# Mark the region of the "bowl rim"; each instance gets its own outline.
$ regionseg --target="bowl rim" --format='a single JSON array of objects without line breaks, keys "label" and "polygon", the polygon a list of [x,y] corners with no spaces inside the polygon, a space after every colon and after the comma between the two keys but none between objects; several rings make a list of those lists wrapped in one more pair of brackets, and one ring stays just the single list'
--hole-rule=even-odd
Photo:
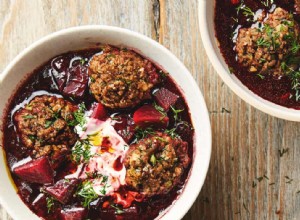
[{"label": "bowl rim", "polygon": [[[185,184],[183,190],[171,205],[159,217],[159,219],[181,219],[188,211],[196,200],[203,186],[208,171],[211,155],[212,141],[211,128],[208,110],[201,91],[188,69],[184,65],[175,55],[162,45],[150,38],[137,32],[127,29],[114,26],[102,25],[86,25],[84,26],[76,26],[60,30],[45,36],[31,44],[17,55],[6,67],[0,76],[0,85],[13,67],[24,57],[37,47],[50,41],[54,38],[67,34],[74,34],[81,31],[88,31],[92,30],[101,31],[113,31],[128,35],[128,36],[140,38],[145,43],[146,43],[152,47],[156,47],[162,53],[168,56],[182,68],[183,68],[185,73],[190,73],[186,75],[186,79],[190,84],[200,102],[203,114],[201,118],[205,129],[203,133],[207,136],[201,149],[201,156],[199,153],[199,145],[197,140],[194,140],[194,152],[192,166],[189,171],[189,175]],[[0,203],[5,209],[14,219],[18,219],[19,215],[15,214],[16,210],[3,199],[1,194],[0,196]],[[197,169],[201,168],[202,176],[197,175]],[[189,188],[188,196],[184,191]],[[184,205],[184,207],[178,205],[178,201],[181,201],[180,205]],[[188,200],[183,201],[183,197]],[[0,149],[4,151],[1,146],[0,144]],[[198,137],[196,133],[194,137]],[[192,189],[195,185],[197,187]],[[177,210],[174,209],[175,205]]]},{"label": "bowl rim", "polygon": [[[295,109],[282,106],[269,101],[265,99],[254,93],[241,83],[239,84],[234,80],[228,69],[226,69],[219,59],[217,53],[223,58],[218,46],[217,52],[214,48],[212,40],[216,40],[215,34],[215,30],[213,30],[213,36],[210,35],[210,29],[208,25],[207,10],[207,5],[208,5],[206,0],[198,0],[198,14],[200,33],[203,44],[208,57],[212,65],[220,77],[233,92],[242,99],[249,104],[263,112],[276,117],[287,120],[292,121],[300,121],[300,110]],[[215,0],[211,0],[213,1],[213,8],[215,4]],[[236,80],[240,81],[239,79]]]}]

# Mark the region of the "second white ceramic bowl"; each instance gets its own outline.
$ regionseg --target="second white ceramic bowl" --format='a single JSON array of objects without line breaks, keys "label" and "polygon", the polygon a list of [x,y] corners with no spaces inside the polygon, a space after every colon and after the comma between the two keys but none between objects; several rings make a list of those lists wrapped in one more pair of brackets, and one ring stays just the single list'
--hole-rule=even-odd
[{"label": "second white ceramic bowl", "polygon": [[[281,106],[273,103],[262,98],[251,91],[245,86],[241,82],[234,74],[230,74],[227,64],[226,64],[218,46],[219,42],[217,40],[215,36],[214,21],[214,16],[215,0],[199,0],[198,10],[199,20],[199,24],[202,40],[207,54],[213,66],[219,75],[222,79],[232,90],[234,92],[245,101],[253,106],[258,109],[266,113],[276,117],[288,120],[295,121],[300,121],[300,110],[297,110]],[[219,25],[227,25],[225,24],[216,24]]]}]

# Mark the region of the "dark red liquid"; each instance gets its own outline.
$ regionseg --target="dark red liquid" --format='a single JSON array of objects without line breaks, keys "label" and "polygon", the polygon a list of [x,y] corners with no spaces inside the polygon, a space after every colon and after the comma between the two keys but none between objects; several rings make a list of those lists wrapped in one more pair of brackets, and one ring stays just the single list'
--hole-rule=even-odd
[{"label": "dark red liquid", "polygon": [[[240,12],[238,17],[236,9],[239,4],[233,5],[231,0],[216,0],[215,17],[214,21],[215,23],[216,36],[219,42],[219,46],[222,54],[226,62],[240,81],[252,91],[263,98],[277,104],[291,108],[300,109],[300,101],[296,101],[295,97],[290,98],[290,95],[295,94],[295,92],[291,87],[291,81],[287,76],[283,76],[279,80],[278,76],[266,75],[264,79],[262,79],[254,73],[252,73],[238,63],[236,59],[236,53],[234,50],[235,44],[232,39],[233,32],[238,28],[236,27],[247,28],[252,26],[253,22],[247,20],[245,16]],[[294,0],[274,0],[274,7],[280,7],[293,14],[296,21],[300,21],[299,15],[295,14],[294,6],[295,2]],[[250,8],[255,12],[260,9],[266,10],[268,12],[272,6],[266,7],[258,0],[244,0],[244,4]],[[238,24],[236,21],[238,18]]]},{"label": "dark red liquid", "polygon": [[[19,104],[31,97],[34,92],[40,92],[64,96],[59,91],[51,75],[51,68],[66,68],[70,65],[70,61],[74,58],[76,58],[72,65],[78,65],[79,60],[83,58],[90,59],[94,54],[100,51],[97,49],[89,49],[83,51],[71,52],[61,55],[49,61],[34,71],[30,76],[18,89],[11,99],[7,109],[3,122],[3,134],[4,132],[3,144],[7,157],[7,165],[11,171],[14,163],[28,156],[28,152],[22,145],[17,135],[12,119],[12,115],[17,109]],[[188,167],[185,172],[180,183],[167,195],[153,197],[143,202],[134,202],[132,207],[123,210],[123,214],[116,214],[116,210],[111,208],[107,209],[103,209],[101,204],[107,199],[101,197],[96,204],[89,209],[88,219],[152,219],[159,215],[159,213],[168,207],[175,200],[183,186],[187,177],[190,167]],[[56,202],[54,211],[48,214],[46,206],[40,204],[45,204],[45,198],[39,199],[43,202],[39,204],[33,204],[33,201],[37,198],[40,193],[41,185],[37,184],[27,183],[16,176],[12,173],[13,180],[18,190],[19,195],[25,204],[38,215],[43,218],[51,220],[55,220],[59,219],[59,214],[62,209],[73,207],[80,205],[80,201],[75,198],[65,205]],[[189,128],[184,126],[178,126],[178,133],[184,141],[189,142],[189,156],[193,159],[193,138],[194,132],[191,128],[191,122],[188,107],[181,93],[171,78],[167,76],[164,82],[156,88],[164,87],[180,96],[176,106],[179,109],[186,109],[181,114],[182,120],[184,120],[190,125]],[[76,166],[69,162],[66,163],[56,171],[56,181],[73,172],[76,170]],[[88,109],[95,100],[86,90],[82,98],[75,99],[65,98],[77,104],[83,101]],[[131,118],[134,111],[138,106],[133,109],[127,109],[120,111],[107,110],[109,115],[121,114]],[[120,170],[122,166],[120,157],[114,166],[116,170]],[[173,117],[174,116],[170,116],[170,121],[169,128],[175,127]],[[103,150],[108,150],[110,146],[109,142],[104,146]],[[58,62],[59,65],[51,65],[52,62]],[[147,100],[148,104],[154,100]],[[88,65],[87,61],[84,65]]]}]

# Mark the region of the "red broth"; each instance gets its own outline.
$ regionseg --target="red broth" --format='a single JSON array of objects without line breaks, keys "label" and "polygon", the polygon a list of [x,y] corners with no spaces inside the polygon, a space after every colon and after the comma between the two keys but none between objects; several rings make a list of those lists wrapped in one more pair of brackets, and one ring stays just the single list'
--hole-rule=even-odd
[{"label": "red broth", "polygon": [[[253,92],[265,99],[277,104],[291,108],[300,109],[300,101],[298,101],[294,98],[289,98],[296,93],[291,87],[291,81],[289,77],[285,76],[280,77],[271,75],[269,74],[263,75],[263,79],[255,74],[248,71],[249,70],[237,62],[236,53],[234,49],[235,45],[234,39],[236,39],[236,35],[233,33],[241,28],[248,28],[257,22],[250,21],[241,13],[237,14],[237,8],[242,1],[228,0],[216,0],[215,15],[214,19],[216,36],[219,42],[219,47],[224,58],[229,67],[230,71],[246,86]],[[300,22],[300,17],[295,10],[295,0],[274,0],[272,4],[265,6],[262,2],[266,4],[268,0],[243,0],[244,4],[248,7],[255,13],[260,10],[265,10],[266,13],[273,11],[275,7],[280,7],[293,14],[296,21]]]},{"label": "red broth", "polygon": [[[16,92],[11,98],[7,107],[7,111],[4,115],[3,122],[3,144],[7,159],[7,166],[12,171],[13,167],[16,162],[28,157],[29,153],[27,148],[23,146],[18,136],[14,122],[12,119],[14,114],[19,108],[24,106],[23,102],[36,95],[41,94],[60,95],[71,102],[77,104],[84,102],[87,107],[96,101],[87,90],[83,97],[79,99],[67,97],[60,93],[55,82],[51,74],[51,62],[59,58],[55,57],[44,64],[32,72],[28,78],[19,87]],[[185,170],[180,181],[168,194],[155,196],[141,202],[133,202],[130,208],[125,208],[120,212],[114,208],[102,208],[103,203],[108,199],[104,197],[101,197],[91,205],[88,211],[87,219],[152,219],[156,217],[171,204],[178,196],[184,185],[190,169],[190,164]],[[55,220],[60,219],[60,213],[63,209],[81,206],[81,200],[75,197],[66,204],[61,204],[55,201],[53,210],[48,213],[45,198],[39,198],[42,185],[40,184],[26,182],[17,176],[12,172],[12,177],[18,191],[19,196],[28,207],[36,214],[44,219]],[[188,153],[190,158],[193,158],[193,139],[194,133],[187,104],[178,87],[169,75],[165,75],[165,80],[153,89],[156,90],[163,87],[178,95],[179,98],[176,104],[176,109],[185,109],[181,114],[181,118],[188,126],[179,125],[176,130],[182,139],[188,143]],[[72,59],[77,66],[80,59],[85,59],[89,60],[92,56],[100,51],[100,49],[89,49],[81,51],[70,52],[57,56],[69,65]],[[73,162],[67,161],[56,170],[55,182],[76,170],[76,166]],[[151,103],[155,100],[152,98],[131,109],[115,110],[111,110],[107,109],[109,115],[113,115],[121,113],[131,118],[134,111],[141,105],[145,103]],[[172,111],[169,111],[170,122],[168,126],[169,129],[176,127]],[[120,163],[115,164],[116,169],[120,169]],[[83,65],[87,66],[88,62]]]}]

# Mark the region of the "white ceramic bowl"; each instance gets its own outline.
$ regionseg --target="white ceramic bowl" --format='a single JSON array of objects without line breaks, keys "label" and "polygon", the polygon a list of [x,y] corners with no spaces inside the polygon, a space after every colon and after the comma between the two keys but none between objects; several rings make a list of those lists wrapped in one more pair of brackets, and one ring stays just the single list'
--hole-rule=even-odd
[{"label": "white ceramic bowl", "polygon": [[[191,112],[192,121],[195,129],[195,139],[194,156],[192,166],[188,180],[180,196],[159,218],[166,220],[181,219],[193,204],[201,189],[205,179],[209,164],[211,152],[211,131],[208,112],[202,95],[197,85],[189,72],[181,62],[168,50],[158,43],[142,35],[128,30],[115,27],[105,26],[83,26],[63,30],[47,36],[28,47],[11,62],[0,76],[0,117],[2,118],[4,109],[7,103],[20,81],[29,73],[51,58],[59,54],[69,51],[87,48],[93,46],[97,43],[103,43],[117,46],[120,45],[135,49],[143,55],[158,64],[163,68],[170,73],[173,78],[180,86],[185,96]],[[39,219],[36,215],[31,212],[18,196],[10,178],[6,165],[3,149],[0,146],[0,202],[7,210],[12,217],[16,220]]]},{"label": "white ceramic bowl", "polygon": [[[293,121],[300,121],[300,111],[275,104],[262,98],[251,91],[245,86],[241,82],[234,74],[230,74],[228,67],[223,58],[220,51],[218,46],[219,42],[217,40],[215,36],[214,21],[214,14],[215,0],[199,0],[198,11],[199,19],[199,23],[202,40],[207,54],[212,64],[219,75],[226,84],[240,97],[245,101],[260,110],[266,113],[276,117]],[[225,24],[217,24],[220,25],[227,25]]]}]

